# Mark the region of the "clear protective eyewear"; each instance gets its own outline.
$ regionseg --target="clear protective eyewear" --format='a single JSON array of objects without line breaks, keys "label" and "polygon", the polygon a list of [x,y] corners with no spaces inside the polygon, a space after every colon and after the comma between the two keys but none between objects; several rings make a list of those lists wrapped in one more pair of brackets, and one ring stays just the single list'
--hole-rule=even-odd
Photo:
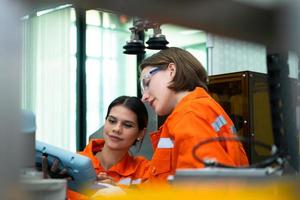
[{"label": "clear protective eyewear", "polygon": [[155,67],[152,69],[146,74],[142,77],[141,76],[140,82],[141,92],[143,95],[145,91],[148,90],[150,82],[151,77],[157,73],[157,72],[161,70],[161,68],[157,67]]}]

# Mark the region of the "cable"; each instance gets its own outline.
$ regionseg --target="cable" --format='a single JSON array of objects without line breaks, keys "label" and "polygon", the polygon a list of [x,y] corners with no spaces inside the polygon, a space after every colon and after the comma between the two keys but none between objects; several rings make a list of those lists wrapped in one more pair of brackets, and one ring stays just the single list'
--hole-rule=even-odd
[{"label": "cable", "polygon": [[204,160],[200,158],[196,155],[196,151],[202,146],[209,143],[214,142],[221,142],[225,141],[238,142],[244,142],[249,143],[249,141],[242,137],[214,137],[203,141],[194,146],[192,153],[193,157],[199,162],[203,164],[204,164],[205,167],[213,167],[234,168],[244,169],[251,168],[263,168],[271,166],[271,165],[277,163],[275,164],[283,165],[285,161],[286,160],[282,158],[285,157],[286,152],[282,150],[278,150],[275,145],[271,146],[259,141],[254,140],[250,140],[256,145],[262,147],[270,151],[272,155],[264,160],[257,163],[252,164],[248,166],[239,166],[239,167],[227,165],[220,163],[215,160],[209,159],[204,159]]}]

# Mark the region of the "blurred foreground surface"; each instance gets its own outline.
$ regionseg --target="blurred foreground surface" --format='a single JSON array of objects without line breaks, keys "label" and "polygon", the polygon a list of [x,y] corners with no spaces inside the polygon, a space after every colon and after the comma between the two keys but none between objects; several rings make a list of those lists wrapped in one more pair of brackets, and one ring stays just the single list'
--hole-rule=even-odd
[{"label": "blurred foreground surface", "polygon": [[123,200],[148,199],[154,200],[163,199],[181,200],[186,199],[190,200],[203,199],[220,199],[224,200],[235,199],[257,200],[255,199],[272,200],[282,199],[291,200],[299,199],[300,194],[299,189],[300,181],[299,177],[279,177],[273,178],[267,177],[260,179],[246,179],[242,180],[232,179],[210,179],[195,181],[183,181],[179,183],[171,183],[173,184],[168,186],[144,187],[146,188],[128,190],[126,195],[99,196],[94,199],[110,199]]}]

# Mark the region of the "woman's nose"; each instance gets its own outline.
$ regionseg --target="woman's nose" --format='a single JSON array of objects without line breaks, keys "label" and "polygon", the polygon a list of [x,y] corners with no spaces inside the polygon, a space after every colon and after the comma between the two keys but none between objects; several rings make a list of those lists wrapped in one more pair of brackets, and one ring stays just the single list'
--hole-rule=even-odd
[{"label": "woman's nose", "polygon": [[147,102],[149,98],[149,95],[147,91],[145,91],[142,96],[142,99],[140,99],[144,102]]},{"label": "woman's nose", "polygon": [[121,123],[118,123],[114,125],[113,128],[113,132],[118,133],[120,133],[121,125]]}]

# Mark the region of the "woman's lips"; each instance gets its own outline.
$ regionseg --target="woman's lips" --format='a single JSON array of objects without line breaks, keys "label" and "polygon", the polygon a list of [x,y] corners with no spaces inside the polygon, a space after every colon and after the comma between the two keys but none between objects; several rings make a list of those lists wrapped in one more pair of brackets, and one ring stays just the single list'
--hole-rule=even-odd
[{"label": "woman's lips", "polygon": [[120,141],[123,139],[117,136],[112,135],[108,135],[110,139],[110,140],[115,141]]}]

